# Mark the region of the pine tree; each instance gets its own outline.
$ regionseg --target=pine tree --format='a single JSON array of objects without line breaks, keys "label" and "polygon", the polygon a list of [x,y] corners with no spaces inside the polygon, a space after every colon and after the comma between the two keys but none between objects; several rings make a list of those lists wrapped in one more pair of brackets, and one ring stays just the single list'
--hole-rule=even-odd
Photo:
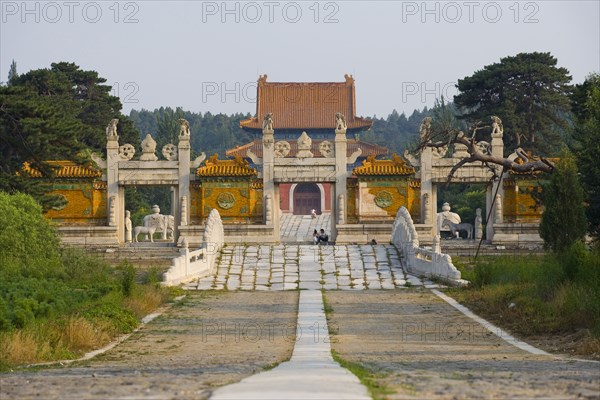
[{"label": "pine tree", "polygon": [[129,119],[120,113],[121,105],[119,98],[110,95],[111,86],[103,85],[106,80],[100,77],[97,72],[81,70],[77,65],[63,62],[52,64],[50,69],[32,70],[20,76],[16,75],[16,63],[13,62],[10,86],[0,86],[0,172],[0,189],[11,193],[19,191],[31,194],[47,208],[57,205],[55,200],[43,194],[48,190],[43,186],[38,186],[30,180],[22,179],[22,167],[24,162],[28,162],[46,176],[52,177],[53,171],[45,162],[51,160],[69,160],[88,163],[90,150],[100,152],[104,150],[106,142],[106,126],[112,118],[119,118],[118,132],[122,143],[139,144],[139,134]]},{"label": "pine tree", "polygon": [[567,131],[566,115],[570,109],[569,95],[572,88],[569,84],[571,80],[568,69],[557,67],[557,60],[549,53],[520,53],[515,56],[502,58],[499,63],[486,66],[472,75],[458,80],[458,89],[460,93],[454,97],[454,101],[463,111],[461,118],[471,121],[480,120],[488,124],[490,115],[499,116],[503,122],[505,133],[504,138],[505,144],[509,149],[521,146],[531,150],[548,154],[559,150],[562,141],[561,134]]},{"label": "pine tree", "polygon": [[7,81],[9,86],[13,84],[16,80],[18,78],[17,67],[16,62],[13,60],[10,66],[9,72],[8,75],[8,81]]},{"label": "pine tree", "polygon": [[600,235],[600,164],[597,159],[600,152],[600,75],[594,74],[587,78],[583,84],[576,86],[572,97],[575,123],[573,136],[576,141],[574,152],[576,154],[577,162],[586,196],[586,212],[589,224],[590,233],[596,236]]},{"label": "pine tree", "polygon": [[566,251],[572,244],[583,239],[587,230],[587,223],[584,208],[584,193],[580,182],[574,157],[565,150],[561,155],[561,159],[556,165],[554,172],[551,176],[549,181],[542,184],[542,203],[544,207],[539,230],[546,247],[558,253]]}]

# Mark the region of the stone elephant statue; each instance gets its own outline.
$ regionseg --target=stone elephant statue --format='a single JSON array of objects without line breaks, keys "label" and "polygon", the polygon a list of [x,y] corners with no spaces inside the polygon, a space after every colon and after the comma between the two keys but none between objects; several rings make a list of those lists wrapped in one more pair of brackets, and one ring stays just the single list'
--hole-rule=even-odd
[{"label": "stone elephant statue", "polygon": [[143,226],[149,228],[154,227],[156,232],[160,232],[162,235],[162,240],[173,239],[174,226],[175,226],[174,216],[170,215],[155,214],[146,215],[143,219]]}]

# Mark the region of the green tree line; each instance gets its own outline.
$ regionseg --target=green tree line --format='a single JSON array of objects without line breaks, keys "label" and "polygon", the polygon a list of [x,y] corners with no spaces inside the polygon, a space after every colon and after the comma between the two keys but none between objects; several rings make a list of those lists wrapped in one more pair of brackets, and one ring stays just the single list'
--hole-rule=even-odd
[{"label": "green tree line", "polygon": [[[185,118],[190,124],[192,150],[196,155],[203,151],[208,155],[218,153],[220,157],[224,157],[227,150],[254,140],[257,136],[247,132],[239,127],[240,120],[251,118],[251,114],[238,113],[229,115],[221,113],[217,114],[186,111],[181,108],[162,107],[151,111],[143,109],[130,111],[129,118],[139,131],[142,138],[149,133],[156,139],[158,148],[167,143],[177,143],[177,137],[179,130],[179,118]],[[424,117],[430,115],[431,111],[425,108],[421,111],[415,110],[408,118],[405,113],[399,114],[395,109],[385,118],[374,116],[370,118],[373,122],[373,127],[368,131],[362,132],[356,135],[360,140],[385,146],[392,152],[401,153],[408,147],[416,143],[420,123]]]},{"label": "green tree line", "polygon": [[[193,152],[218,153],[222,158],[227,149],[249,142],[256,137],[239,128],[239,121],[251,116],[247,112],[230,115],[187,111],[180,108],[161,107],[155,110],[132,110],[128,116],[123,115],[120,99],[110,94],[111,88],[98,72],[81,70],[75,63],[61,62],[51,64],[50,68],[34,70],[18,75],[17,64],[12,62],[7,85],[0,86],[0,190],[12,193],[23,192],[31,194],[47,209],[58,201],[46,195],[47,187],[33,183],[21,170],[23,162],[29,162],[49,176],[54,172],[43,162],[57,158],[90,163],[90,151],[104,152],[106,124],[113,118],[119,118],[118,131],[121,143],[131,143],[138,148],[142,136],[152,133],[160,146],[176,142],[179,127],[178,118],[185,118],[190,122]],[[598,204],[599,170],[595,161],[599,143],[598,76],[593,74],[582,84],[572,86],[570,73],[550,54],[534,52],[505,57],[458,81],[458,94],[451,103],[439,102],[431,109],[415,110],[408,116],[395,110],[385,118],[374,116],[372,129],[357,135],[361,140],[386,146],[391,152],[402,153],[406,148],[411,149],[417,141],[420,122],[426,116],[433,116],[449,124],[468,125],[493,115],[501,116],[505,127],[506,155],[518,146],[547,157],[558,155],[566,142],[575,154],[583,183],[591,231],[597,233],[600,219]]]}]

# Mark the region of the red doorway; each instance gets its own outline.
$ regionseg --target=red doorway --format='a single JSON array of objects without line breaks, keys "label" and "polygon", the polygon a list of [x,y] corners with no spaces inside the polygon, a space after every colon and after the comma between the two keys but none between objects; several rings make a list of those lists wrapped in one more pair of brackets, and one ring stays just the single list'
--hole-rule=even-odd
[{"label": "red doorway", "polygon": [[309,215],[312,209],[315,209],[317,214],[321,214],[321,192],[316,183],[305,183],[301,184],[298,184],[294,190],[293,197],[293,215]]}]

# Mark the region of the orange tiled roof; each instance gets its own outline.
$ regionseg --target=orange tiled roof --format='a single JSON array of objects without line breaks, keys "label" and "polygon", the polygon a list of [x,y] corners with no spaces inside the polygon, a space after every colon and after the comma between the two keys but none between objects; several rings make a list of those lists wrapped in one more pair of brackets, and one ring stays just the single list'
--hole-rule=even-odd
[{"label": "orange tiled roof", "polygon": [[267,76],[263,75],[258,79],[257,92],[257,116],[240,122],[240,127],[251,129],[262,129],[262,119],[268,112],[273,113],[274,129],[335,129],[335,113],[340,112],[345,116],[348,129],[367,129],[371,127],[373,121],[355,116],[356,110],[356,105],[354,79],[349,75],[345,75],[345,82],[312,82],[308,83],[286,82],[267,82]]},{"label": "orange tiled roof", "polygon": [[415,169],[412,167],[407,165],[405,161],[400,156],[393,154],[391,160],[376,160],[374,156],[369,157],[363,161],[363,165],[354,169],[352,174],[359,176],[388,175],[411,175],[415,173]]},{"label": "orange tiled roof", "polygon": [[248,162],[241,157],[236,157],[232,160],[219,160],[217,154],[216,154],[205,161],[205,165],[197,168],[196,175],[202,177],[224,177],[228,176],[233,177],[249,177],[258,175],[256,169],[249,167]]},{"label": "orange tiled roof", "polygon": [[[365,142],[355,139],[347,139],[347,157],[349,157],[359,148],[362,150],[361,157],[376,156],[384,155],[388,154],[388,149],[382,146]],[[259,157],[263,157],[263,149],[261,139],[256,139],[256,140],[226,151],[226,155],[229,157],[236,156],[246,157],[246,151],[250,150]],[[314,140],[313,138],[312,143],[311,151],[315,157],[322,157],[319,150],[319,144],[325,140]],[[297,141],[292,139],[283,139],[289,142],[291,148],[288,157],[295,157],[297,150]],[[332,139],[331,143],[335,143]]]},{"label": "orange tiled roof", "polygon": [[[62,178],[98,178],[102,176],[102,172],[92,167],[84,166],[78,164],[72,161],[64,160],[57,160],[53,161],[45,161],[49,166],[55,170],[55,177]],[[43,177],[42,172],[34,168],[27,162],[23,164],[22,170],[31,176],[37,178]]]}]

